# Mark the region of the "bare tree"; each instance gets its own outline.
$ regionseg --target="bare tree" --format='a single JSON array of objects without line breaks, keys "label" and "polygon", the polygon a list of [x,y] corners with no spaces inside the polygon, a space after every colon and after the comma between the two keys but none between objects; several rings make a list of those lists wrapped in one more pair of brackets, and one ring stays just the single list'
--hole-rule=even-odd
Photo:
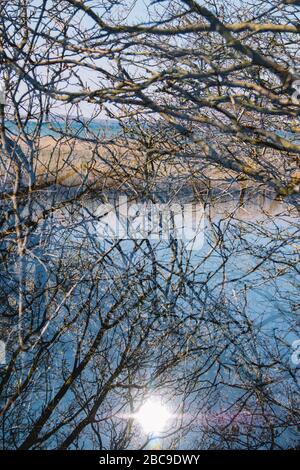
[{"label": "bare tree", "polygon": [[[291,345],[299,338],[299,128],[299,1],[240,2],[176,0],[138,2],[69,0],[53,1],[14,0],[1,2],[0,72],[6,91],[5,103],[0,104],[1,174],[0,289],[1,338],[6,344],[6,364],[0,366],[1,412],[1,444],[3,449],[122,449],[151,447],[152,435],[139,429],[138,410],[151,397],[161,397],[171,416],[159,437],[161,447],[178,448],[274,449],[295,447],[299,441],[299,376]],[[201,250],[189,250],[183,239],[104,239],[99,236],[99,205],[110,203],[117,206],[120,193],[133,202],[200,204],[205,208],[205,241]]]}]

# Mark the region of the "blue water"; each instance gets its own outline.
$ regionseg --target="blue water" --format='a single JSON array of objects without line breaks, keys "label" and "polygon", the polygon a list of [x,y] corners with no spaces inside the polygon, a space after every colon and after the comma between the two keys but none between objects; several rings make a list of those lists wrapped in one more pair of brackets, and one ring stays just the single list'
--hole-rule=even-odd
[{"label": "blue water", "polygon": [[[71,136],[84,138],[109,137],[119,134],[121,132],[121,128],[118,122],[113,120],[104,120],[106,119],[93,120],[93,122],[89,122],[85,120],[81,120],[73,119],[68,121],[64,119],[59,120],[44,122],[41,124],[40,133],[41,136],[49,136],[58,137],[62,135],[71,135]],[[37,129],[37,125],[36,121],[29,121],[24,127],[24,131],[28,134],[34,136]],[[6,125],[7,129],[15,134],[19,132],[16,124],[12,121],[7,121]]]}]

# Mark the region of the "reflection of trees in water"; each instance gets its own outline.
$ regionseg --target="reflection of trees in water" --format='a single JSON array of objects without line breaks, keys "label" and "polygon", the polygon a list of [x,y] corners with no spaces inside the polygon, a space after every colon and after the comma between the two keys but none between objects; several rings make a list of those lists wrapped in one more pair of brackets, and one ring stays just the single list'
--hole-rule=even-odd
[{"label": "reflection of trees in water", "polygon": [[[5,339],[6,363],[0,368],[1,418],[1,444],[5,449],[98,448],[118,449],[144,447],[148,438],[133,420],[133,414],[149,396],[161,396],[173,414],[161,445],[167,448],[289,448],[299,443],[297,390],[299,370],[292,361],[291,343],[298,338],[299,290],[299,187],[299,101],[294,97],[299,31],[295,23],[298,1],[208,2],[163,0],[159,2],[73,1],[18,2],[1,2],[0,23],[1,77],[6,87],[6,106],[0,103],[0,340]],[[103,243],[96,237],[97,220],[90,199],[106,204],[113,191],[154,202],[154,195],[184,200],[192,191],[197,201],[204,199],[207,216],[206,243],[200,252],[187,252],[181,242],[120,241]],[[99,123],[103,116],[114,119],[106,133]],[[140,25],[136,25],[135,6],[144,4]],[[272,192],[270,201],[260,201],[260,194]],[[286,205],[273,200],[275,196],[286,199]]]},{"label": "reflection of trees in water", "polygon": [[[287,213],[283,205],[278,207],[282,214],[268,216],[259,209],[254,220],[255,211],[233,201],[229,204],[213,203],[207,209],[206,243],[200,252],[185,251],[180,241],[154,242],[150,240],[104,242],[98,240],[90,220],[80,220],[80,207],[69,207],[69,217],[64,211],[64,227],[59,223],[59,217],[49,218],[35,238],[31,237],[32,246],[23,256],[24,281],[22,323],[22,348],[16,330],[8,344],[8,362],[1,374],[1,389],[6,401],[2,414],[5,447],[42,448],[84,446],[90,448],[123,448],[145,444],[147,437],[140,432],[130,416],[149,395],[162,396],[176,416],[170,423],[163,445],[216,448],[291,446],[295,442],[297,418],[296,371],[290,360],[290,344],[297,335],[296,312],[299,307],[297,292],[299,287],[297,258],[299,238],[297,220]],[[2,309],[10,331],[16,324],[18,260],[10,257],[6,265],[8,276],[2,278]],[[250,211],[254,214],[250,219],[241,215]]]}]

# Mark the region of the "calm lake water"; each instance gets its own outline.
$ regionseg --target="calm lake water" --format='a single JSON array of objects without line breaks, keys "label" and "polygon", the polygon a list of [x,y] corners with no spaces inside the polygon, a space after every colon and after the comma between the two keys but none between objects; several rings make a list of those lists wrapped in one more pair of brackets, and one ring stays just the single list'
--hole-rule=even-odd
[{"label": "calm lake water", "polygon": [[[208,345],[208,354],[196,357],[202,363],[210,360],[211,348],[218,351],[219,360],[208,368],[205,378],[208,382],[216,380],[219,399],[209,413],[212,419],[229,421],[233,414],[219,412],[229,408],[243,396],[248,386],[259,379],[257,372],[262,369],[270,381],[268,389],[273,401],[273,411],[280,416],[292,389],[296,399],[299,390],[298,385],[291,378],[289,368],[294,371],[296,366],[291,361],[293,342],[300,338],[299,320],[300,306],[299,298],[300,278],[299,252],[300,248],[300,223],[298,210],[292,205],[250,191],[230,196],[222,194],[202,201],[191,199],[178,202],[191,202],[204,204],[204,245],[198,250],[186,250],[184,242],[165,240],[104,240],[99,234],[98,208],[104,201],[95,197],[88,199],[78,212],[63,211],[61,215],[65,228],[58,226],[57,232],[52,239],[56,247],[60,245],[64,255],[70,249],[70,256],[83,251],[86,257],[98,259],[109,252],[103,271],[104,281],[103,285],[104,301],[109,307],[116,295],[120,295],[128,282],[134,280],[134,287],[129,296],[129,305],[138,290],[152,284],[151,303],[145,301],[141,307],[145,318],[150,318],[156,311],[160,318],[160,325],[164,329],[164,322],[172,320],[178,334],[176,340],[180,342],[189,331],[196,331],[201,324],[198,341]],[[297,433],[291,422],[291,427],[282,431],[277,441],[284,446],[294,439]],[[247,407],[238,415],[242,425],[254,418]],[[190,433],[182,440],[182,445],[189,445],[191,438]],[[219,363],[226,364],[219,378]],[[252,365],[260,362],[265,365],[260,370]],[[197,416],[197,399],[191,408]],[[203,425],[204,417],[198,419],[199,430]],[[193,368],[194,363],[186,364],[187,371]],[[180,400],[177,395],[172,406]],[[184,319],[179,328],[178,322],[180,318]],[[109,201],[116,200],[116,194]],[[107,292],[107,285],[113,288]]]},{"label": "calm lake water", "polygon": [[[45,341],[53,335],[61,322],[80,311],[91,310],[100,303],[101,316],[110,315],[111,306],[125,296],[111,318],[123,318],[123,312],[130,323],[137,322],[137,341],[143,329],[152,322],[154,326],[143,355],[137,362],[139,380],[148,380],[154,393],[160,393],[176,417],[185,405],[183,418],[186,428],[178,444],[179,448],[206,448],[210,426],[238,426],[241,434],[238,445],[242,447],[249,438],[255,448],[256,437],[270,429],[264,420],[271,420],[276,428],[275,444],[285,448],[295,444],[299,436],[294,415],[291,411],[299,406],[299,387],[295,375],[298,366],[292,362],[293,342],[300,338],[299,323],[299,308],[300,269],[299,265],[300,233],[299,213],[294,205],[281,202],[254,191],[231,194],[217,194],[199,199],[192,196],[175,202],[201,204],[204,209],[204,244],[199,250],[187,250],[183,240],[157,240],[104,239],[99,232],[99,205],[117,200],[119,194],[94,194],[73,202],[42,220],[30,238],[31,248],[25,256],[23,268],[30,298],[30,292],[42,292],[39,298],[28,305],[32,312],[35,308],[34,322],[46,312],[53,312],[43,326],[42,336]],[[93,316],[87,326],[83,315],[76,322],[78,330],[70,330],[56,342],[49,353],[53,366],[41,381],[30,406],[30,414],[38,416],[45,399],[42,383],[44,379],[58,388],[61,380],[59,370],[72,368],[78,332],[84,331],[87,344],[94,335],[98,317]],[[102,346],[106,364],[114,365],[118,360],[126,321],[117,320],[115,327],[106,337]],[[178,350],[188,351],[187,360],[173,367],[165,380],[155,380],[158,368]],[[40,195],[34,204],[36,213],[58,200],[58,193],[49,189],[48,195]],[[9,281],[4,283],[12,301],[18,286],[18,265],[11,264]],[[112,394],[105,405],[112,408],[121,406],[122,397]],[[115,419],[119,426],[124,425],[125,404],[121,415],[116,412]],[[88,382],[96,371],[90,367],[81,379]],[[132,443],[132,447],[139,446],[145,437],[141,432]],[[168,448],[171,437],[164,437],[158,445]],[[84,447],[89,448],[89,439],[85,436]],[[69,406],[69,397],[62,406]],[[25,205],[24,216],[30,210]],[[172,436],[172,420],[169,431]]]},{"label": "calm lake water", "polygon": [[[117,121],[104,119],[96,119],[91,122],[86,121],[84,118],[80,119],[72,119],[68,122],[65,117],[60,120],[45,122],[41,123],[40,134],[42,136],[49,136],[58,137],[63,134],[67,134],[76,137],[99,137],[104,136],[108,137],[115,136],[122,131]],[[29,134],[33,134],[37,128],[36,121],[29,121],[24,127],[25,132]],[[16,131],[16,125],[11,121],[6,121],[6,127],[11,131]]]}]

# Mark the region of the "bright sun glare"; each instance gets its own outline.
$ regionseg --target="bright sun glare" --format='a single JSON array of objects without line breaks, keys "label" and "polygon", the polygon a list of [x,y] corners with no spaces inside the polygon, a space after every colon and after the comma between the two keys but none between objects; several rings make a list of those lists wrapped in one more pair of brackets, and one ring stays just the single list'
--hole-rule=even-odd
[{"label": "bright sun glare", "polygon": [[136,419],[143,429],[145,433],[153,434],[161,433],[164,429],[167,423],[171,416],[167,408],[157,399],[150,399],[144,403],[139,410],[135,415],[135,419]]}]

